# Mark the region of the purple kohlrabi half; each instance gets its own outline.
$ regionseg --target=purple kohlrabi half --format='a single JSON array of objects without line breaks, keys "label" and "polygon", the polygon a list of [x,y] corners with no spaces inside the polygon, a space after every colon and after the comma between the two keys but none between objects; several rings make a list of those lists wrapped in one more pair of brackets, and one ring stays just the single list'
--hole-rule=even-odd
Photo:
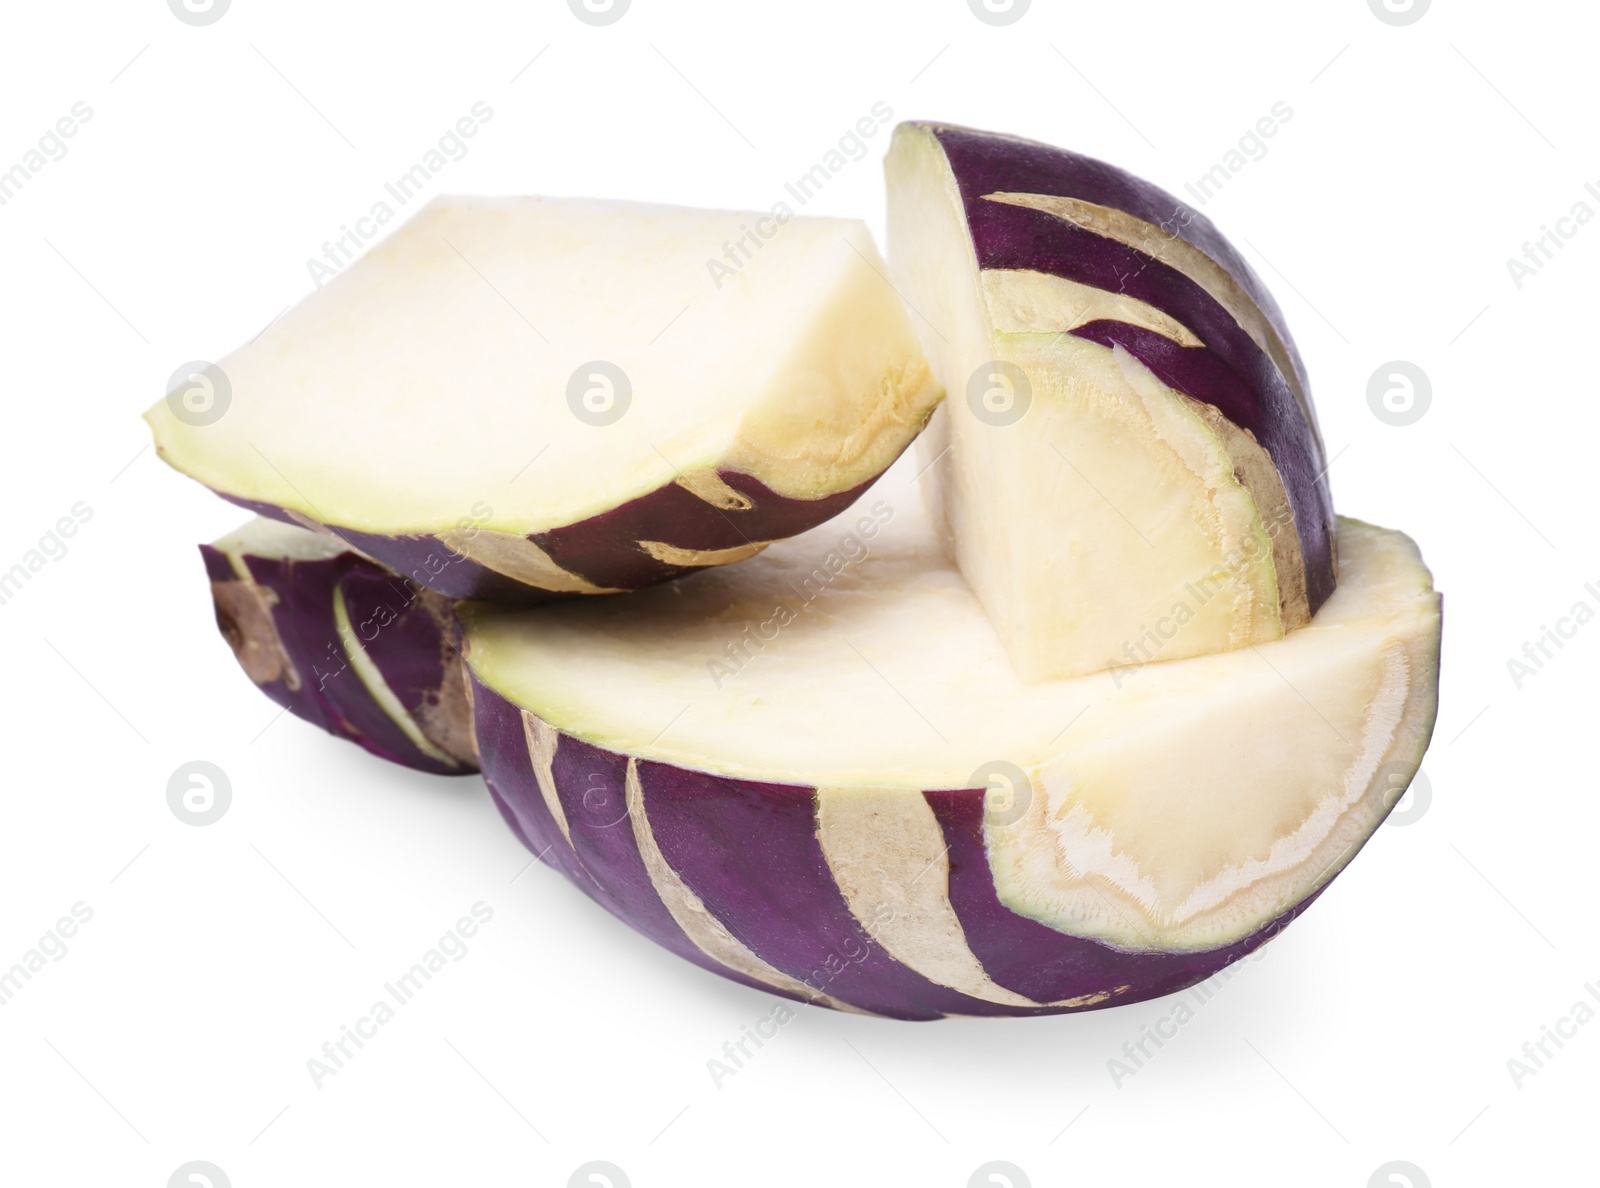
[{"label": "purple kohlrabi half", "polygon": [[[1310,903],[1310,899],[1243,940],[1198,953],[1130,953],[1091,939],[1064,935],[1007,909],[995,893],[982,838],[985,789],[931,790],[923,794],[949,844],[948,890],[939,889],[940,873],[929,875],[929,894],[946,899],[961,932],[953,938],[905,915],[905,904],[867,898],[828,846],[827,790],[730,778],[611,752],[553,728],[475,680],[474,700],[484,773],[504,816],[531,851],[640,933],[702,967],[751,987],[837,1009],[917,1021],[956,1016],[1036,1015],[1097,1008],[1166,995],[1203,981],[1267,942]],[[919,928],[928,928],[929,949],[966,949],[973,971],[958,989],[938,969],[919,969],[918,946],[903,942]]]}]

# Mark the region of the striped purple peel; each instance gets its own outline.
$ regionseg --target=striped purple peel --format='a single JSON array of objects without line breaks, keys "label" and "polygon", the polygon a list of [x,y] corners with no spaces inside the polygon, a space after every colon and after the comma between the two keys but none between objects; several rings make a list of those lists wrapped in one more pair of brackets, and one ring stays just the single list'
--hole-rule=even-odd
[{"label": "striped purple peel", "polygon": [[1247,938],[1228,946],[1203,952],[1166,954],[1126,952],[1091,939],[1066,935],[1012,911],[1001,902],[994,883],[983,836],[984,800],[969,789],[924,792],[948,843],[950,902],[963,926],[968,945],[997,984],[1039,1001],[1054,1001],[1098,993],[1113,985],[1129,988],[1097,1006],[1110,1006],[1174,993],[1202,981],[1253,951],[1278,933],[1316,898],[1316,894]]},{"label": "striped purple peel", "polygon": [[[787,538],[824,522],[853,504],[880,476],[848,489],[807,500],[780,495],[753,476],[724,470],[717,477],[751,503],[748,508],[718,508],[674,482],[585,520],[528,537],[562,569],[602,589],[633,590],[700,571],[705,567],[662,562],[640,547],[639,541],[655,542],[690,551],[716,551]],[[534,606],[577,596],[528,585],[471,559],[435,535],[380,535],[330,524],[323,527],[381,565],[447,597]],[[222,498],[262,516],[305,527],[283,507],[215,491]]]},{"label": "striped purple peel", "polygon": [[[1108,164],[1045,145],[961,129],[934,128],[958,185],[979,269],[1033,270],[1136,298],[1170,315],[1200,338],[1205,347],[1184,348],[1140,328],[1105,322],[1073,331],[1081,337],[1106,344],[1115,340],[1177,391],[1218,408],[1237,425],[1255,435],[1280,471],[1301,539],[1310,611],[1315,613],[1334,589],[1333,507],[1314,432],[1287,377],[1226,308],[1194,280],[1163,260],[1043,211],[989,199],[996,193],[1030,193],[1077,199],[1128,213],[1205,252],[1245,291],[1283,341],[1300,388],[1309,389],[1304,367],[1281,313],[1254,272],[1206,218],[1166,192]],[[1211,356],[1179,367],[1175,355]],[[1240,387],[1253,392],[1253,399],[1240,398]]]},{"label": "striped purple peel", "polygon": [[[432,774],[461,774],[473,770],[471,764],[443,762],[421,750],[375,699],[346,660],[334,613],[334,599],[341,585],[357,572],[378,580],[392,577],[356,555],[348,553],[331,558],[298,561],[245,555],[245,565],[255,585],[270,593],[272,604],[270,613],[277,642],[293,672],[257,684],[268,697],[294,714],[385,759]],[[415,637],[428,628],[417,621],[407,639],[395,651],[394,660],[412,681],[419,681],[442,647],[436,624],[431,643],[418,653]],[[242,582],[226,555],[206,544],[200,549],[215,589]],[[218,627],[238,652],[242,625],[231,619],[223,597],[217,597]],[[353,621],[365,621],[376,613],[375,605],[347,600]],[[412,702],[419,706],[428,693],[412,688]],[[362,592],[371,597],[380,589],[370,584]]]},{"label": "striped purple peel", "polygon": [[[554,731],[553,786],[572,838],[569,846],[537,783],[521,709],[478,682],[476,702],[483,770],[500,809],[523,842],[615,915],[652,940],[700,966],[761,991],[903,1019],[928,1020],[948,1016],[1031,1016],[1130,1003],[1178,991],[1202,981],[1261,946],[1315,899],[1316,895],[1240,942],[1201,953],[1136,953],[1056,931],[1005,908],[996,892],[983,842],[983,788],[903,793],[926,798],[948,848],[948,900],[963,935],[951,942],[966,946],[994,985],[1030,1001],[989,1001],[940,984],[890,953],[873,932],[894,920],[892,907],[848,899],[818,838],[818,796],[811,787],[738,779],[627,756]],[[693,895],[694,911],[712,922],[754,959],[735,968],[715,958],[681,927],[665,897]],[[638,838],[649,837],[669,872],[648,866]],[[638,797],[628,802],[629,763],[637,773]]]}]

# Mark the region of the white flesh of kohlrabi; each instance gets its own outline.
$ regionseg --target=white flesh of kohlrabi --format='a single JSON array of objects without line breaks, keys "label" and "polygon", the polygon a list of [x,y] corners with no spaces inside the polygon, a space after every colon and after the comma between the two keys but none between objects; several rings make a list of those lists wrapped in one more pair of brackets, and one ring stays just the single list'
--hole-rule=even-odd
[{"label": "white flesh of kohlrabi", "polygon": [[[314,520],[372,533],[423,534],[473,521],[481,528],[523,535],[572,524],[705,468],[723,466],[755,475],[781,495],[805,500],[848,489],[876,475],[906,446],[937,397],[906,314],[864,225],[848,220],[717,212],[594,200],[441,198],[219,365],[232,392],[227,412],[209,424],[188,424],[161,401],[149,413],[162,454],[177,467],[225,494],[278,505]],[[575,392],[588,417],[570,407]]]},{"label": "white flesh of kohlrabi", "polygon": [[[1204,655],[1278,638],[1307,618],[1298,540],[1280,479],[1262,447],[1210,408],[1169,388],[1127,352],[1069,336],[1064,332],[1103,317],[1133,323],[1189,346],[1200,341],[1174,318],[1136,299],[1033,271],[978,270],[957,191],[936,140],[925,130],[901,128],[888,162],[890,256],[900,285],[920,317],[915,321],[931,364],[949,394],[919,443],[958,564],[997,629],[1019,673],[1035,681],[1141,662],[1151,642],[1178,622],[1182,630],[1161,644],[1163,658]],[[1032,398],[1018,420],[1004,415],[1021,388],[1008,367],[1020,368]]]},{"label": "white flesh of kohlrabi", "polygon": [[469,624],[469,662],[482,681],[553,726],[607,749],[722,775],[829,789],[832,796],[986,785],[988,764],[1013,764],[1026,778],[1021,814],[1002,814],[987,828],[990,859],[1001,895],[1013,909],[1057,928],[1134,949],[1203,949],[1250,934],[1332,877],[1379,821],[1420,760],[1434,716],[1439,605],[1416,549],[1403,535],[1346,520],[1341,526],[1339,587],[1311,624],[1282,640],[1216,655],[1144,664],[1056,682],[1023,683],[970,588],[945,556],[904,463],[854,510],[749,561],[626,598],[524,611],[476,609]]}]

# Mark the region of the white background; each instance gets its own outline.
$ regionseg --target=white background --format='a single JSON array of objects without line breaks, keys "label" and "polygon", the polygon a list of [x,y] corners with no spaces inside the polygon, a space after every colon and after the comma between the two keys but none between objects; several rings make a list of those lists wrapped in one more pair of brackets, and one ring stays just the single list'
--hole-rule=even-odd
[{"label": "white background", "polygon": [[[1594,126],[1592,6],[1441,2],[1409,28],[1380,22],[1362,1],[1106,4],[1041,1],[1009,28],[980,24],[962,0],[772,4],[640,0],[610,28],[582,25],[558,0],[423,4],[238,0],[216,25],[188,28],[159,0],[7,5],[0,40],[0,170],[81,100],[94,117],[0,212],[6,431],[0,569],[9,568],[78,500],[94,518],[0,613],[10,770],[0,840],[0,965],[10,965],[79,900],[94,917],[0,1013],[0,1182],[160,1187],[187,1160],[212,1160],[237,1185],[563,1184],[585,1160],[613,1161],[634,1185],[963,1185],[984,1160],[1010,1160],[1035,1184],[1364,1185],[1386,1161],[1408,1160],[1441,1186],[1592,1182],[1600,1022],[1587,1025],[1519,1089],[1506,1063],[1600,981],[1594,849],[1600,814],[1593,763],[1600,626],[1588,625],[1519,689],[1506,662],[1600,583],[1594,516],[1596,220],[1518,289],[1505,262],[1600,183]],[[745,1068],[716,1088],[706,1065],[773,1001],[693,968],[636,936],[519,849],[476,779],[432,779],[383,764],[277,710],[252,688],[217,635],[195,546],[241,516],[153,459],[139,416],[183,361],[223,355],[312,288],[306,264],[480,99],[495,117],[428,190],[613,196],[765,209],[871,107],[1024,134],[1106,158],[1181,192],[1280,99],[1294,116],[1205,208],[1250,258],[1284,305],[1314,379],[1339,510],[1414,534],[1446,595],[1444,683],[1426,813],[1406,828],[1386,827],[1322,900],[1120,1087],[1106,1063],[1173,1007],[1160,1001],[1073,1017],[906,1025],[803,1008]],[[495,912],[470,949],[320,1090],[305,1064],[478,899]],[[865,217],[882,237],[884,131],[806,210]],[[167,776],[194,758],[221,764],[234,788],[227,816],[195,829],[167,809]],[[1432,407],[1410,427],[1383,424],[1366,403],[1369,376],[1399,358],[1431,377]]]}]

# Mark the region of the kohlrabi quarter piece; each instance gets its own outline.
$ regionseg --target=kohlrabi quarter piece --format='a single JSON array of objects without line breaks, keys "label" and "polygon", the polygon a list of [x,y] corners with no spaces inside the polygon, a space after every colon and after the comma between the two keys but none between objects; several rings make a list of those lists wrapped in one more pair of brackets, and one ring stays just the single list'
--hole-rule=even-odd
[{"label": "kohlrabi quarter piece", "polygon": [[528,601],[630,589],[745,557],[828,518],[854,501],[920,431],[940,394],[869,233],[859,221],[694,210],[620,202],[534,198],[440,198],[234,354],[188,378],[147,413],[162,457],[228,499],[271,517],[330,530],[388,568],[449,596]]},{"label": "kohlrabi quarter piece", "polygon": [[1038,680],[1220,652],[1275,640],[1308,622],[1335,590],[1335,532],[1324,458],[1304,369],[1279,309],[1247,263],[1207,219],[1168,193],[1113,166],[1032,141],[934,124],[900,126],[887,160],[890,258],[938,378],[950,394],[923,441],[957,561],[1024,678]]},{"label": "kohlrabi quarter piece", "polygon": [[451,601],[370,561],[329,536],[261,517],[201,549],[209,576],[218,626],[247,675],[267,696],[296,715],[395,763],[438,774],[462,774],[477,771],[468,685]]},{"label": "kohlrabi quarter piece", "polygon": [[686,959],[752,986],[833,1007],[911,1019],[1072,1011],[1154,998],[1200,981],[1261,944],[1307,906],[1371,835],[1418,767],[1435,719],[1440,603],[1414,544],[1400,533],[1341,520],[1339,584],[1306,626],[1257,647],[1053,681],[1025,683],[930,525],[915,491],[895,471],[858,510],[746,561],[622,600],[584,600],[528,609],[462,607],[482,768],[505,817],[528,846],[622,919]]}]

